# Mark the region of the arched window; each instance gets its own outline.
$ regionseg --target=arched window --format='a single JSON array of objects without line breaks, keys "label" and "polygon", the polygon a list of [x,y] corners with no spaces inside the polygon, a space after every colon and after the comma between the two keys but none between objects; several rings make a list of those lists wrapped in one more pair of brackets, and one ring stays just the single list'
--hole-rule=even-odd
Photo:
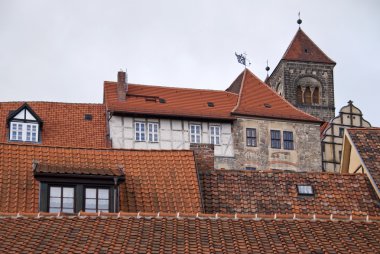
[{"label": "arched window", "polygon": [[311,91],[310,87],[306,87],[304,94],[304,100],[305,104],[310,105],[312,101],[312,98]]},{"label": "arched window", "polygon": [[303,97],[302,88],[299,86],[298,85],[296,94],[297,98],[297,102],[298,104],[302,104],[303,102]]},{"label": "arched window", "polygon": [[320,102],[320,94],[319,87],[315,87],[313,94],[313,104],[319,104]]}]

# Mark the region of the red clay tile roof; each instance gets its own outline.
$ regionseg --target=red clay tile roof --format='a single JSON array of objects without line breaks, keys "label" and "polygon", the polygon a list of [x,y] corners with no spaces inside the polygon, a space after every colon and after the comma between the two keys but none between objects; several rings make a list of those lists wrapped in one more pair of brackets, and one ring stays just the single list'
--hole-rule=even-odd
[{"label": "red clay tile roof", "polygon": [[[233,119],[230,113],[232,108],[236,105],[237,95],[235,94],[223,91],[192,89],[168,87],[128,84],[128,92],[126,100],[118,100],[117,89],[117,82],[104,82],[104,99],[108,109],[114,112],[119,112],[135,114],[156,115],[167,116],[188,117],[218,119]],[[212,102],[215,107],[209,107],[207,102]],[[164,99],[166,103],[160,103],[158,99]]]},{"label": "red clay tile roof", "polygon": [[273,118],[307,121],[322,123],[322,120],[321,120],[298,109],[291,104],[272,90],[269,86],[264,83],[249,70],[245,68],[243,78],[238,102],[233,111],[233,114]]},{"label": "red clay tile roof", "polygon": [[[200,179],[203,196],[204,208],[206,213],[243,213],[247,214],[260,213],[330,214],[347,215],[380,215],[380,203],[366,175],[360,174],[307,173],[267,172],[262,172],[230,170],[213,170],[200,173]],[[315,192],[314,196],[298,196],[297,186],[302,184],[311,185]]]},{"label": "red clay tile roof", "polygon": [[63,165],[54,165],[38,163],[34,163],[33,165],[34,169],[34,175],[49,174],[75,175],[88,175],[111,176],[124,176],[125,174],[121,168],[86,168],[76,168],[71,166]]},{"label": "red clay tile roof", "polygon": [[120,198],[121,210],[133,212],[141,211],[154,212],[201,212],[200,194],[193,153],[189,151],[144,151],[113,149],[87,149],[9,144],[0,144],[0,212],[38,212],[39,182],[34,178],[32,163],[36,160],[43,164],[56,165],[62,165],[75,168],[99,170],[106,168],[112,168],[123,167],[125,172],[125,182],[120,185]]},{"label": "red clay tile roof", "polygon": [[299,29],[293,39],[282,58],[284,60],[294,61],[313,62],[320,63],[337,64],[327,56],[301,29]]},{"label": "red clay tile roof", "polygon": [[376,184],[378,189],[380,190],[380,128],[351,128],[347,130],[349,135],[365,165]]},{"label": "red clay tile roof", "polygon": [[299,219],[263,219],[257,219],[253,216],[239,219],[228,217],[211,218],[207,216],[197,218],[193,217],[185,217],[177,218],[173,215],[158,218],[154,215],[148,216],[137,216],[137,214],[123,214],[119,217],[106,215],[99,217],[90,216],[60,217],[32,217],[17,217],[0,216],[0,250],[4,253],[40,253],[44,252],[71,253],[378,253],[380,246],[380,222],[376,220],[370,221],[325,220]]},{"label": "red clay tile roof", "polygon": [[[27,103],[40,118],[43,122],[43,128],[41,134],[41,145],[76,147],[82,147],[103,148],[107,147],[106,130],[106,110],[104,105],[100,104],[59,103],[55,102],[29,102]],[[10,112],[18,109],[25,102],[0,102],[0,142],[8,142],[9,130],[6,123],[6,120]],[[90,121],[84,119],[84,114],[92,114],[92,120]]]}]

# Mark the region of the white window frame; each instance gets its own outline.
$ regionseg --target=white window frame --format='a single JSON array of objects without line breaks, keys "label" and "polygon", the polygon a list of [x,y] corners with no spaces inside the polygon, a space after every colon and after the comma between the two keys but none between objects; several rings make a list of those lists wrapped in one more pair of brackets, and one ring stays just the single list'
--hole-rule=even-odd
[{"label": "white window frame", "polygon": [[[39,124],[37,123],[20,122],[14,121],[15,122],[10,122],[9,139],[11,141],[33,142],[35,142],[35,143],[39,141]],[[33,138],[33,133],[34,135],[35,138]]]},{"label": "white window frame", "polygon": [[221,141],[221,127],[218,125],[211,125],[210,128],[210,144],[219,145],[221,144],[220,139]]},{"label": "white window frame", "polygon": [[160,142],[159,141],[159,124],[155,122],[148,122],[148,129],[147,127],[148,133],[148,141],[154,143]]},{"label": "white window frame", "polygon": [[190,124],[189,132],[190,134],[190,143],[201,143],[201,134],[202,136],[201,125],[199,124]]},{"label": "white window frame", "polygon": [[[135,141],[142,142],[146,141],[146,126],[145,122],[135,122]],[[144,126],[143,127],[143,128],[140,127]]]}]

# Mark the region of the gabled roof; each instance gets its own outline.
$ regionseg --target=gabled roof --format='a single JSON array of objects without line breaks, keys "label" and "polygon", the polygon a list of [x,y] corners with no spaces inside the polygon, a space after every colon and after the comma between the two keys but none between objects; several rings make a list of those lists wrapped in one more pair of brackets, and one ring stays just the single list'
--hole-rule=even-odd
[{"label": "gabled roof", "polygon": [[17,116],[21,111],[26,110],[25,113],[25,115],[27,110],[31,115],[40,125],[40,129],[42,129],[43,122],[42,120],[34,111],[28,104],[26,102],[17,109],[8,115],[7,120],[7,124]]},{"label": "gabled roof", "polygon": [[[128,92],[125,100],[118,100],[117,87],[117,82],[104,82],[104,100],[108,109],[113,112],[136,114],[164,116],[171,116],[182,117],[232,120],[233,118],[230,113],[232,108],[236,105],[237,95],[235,94],[223,91],[193,89],[169,87],[153,86],[132,84],[128,84]],[[213,103],[212,107],[208,106],[209,102]]]},{"label": "gabled roof", "polygon": [[327,56],[308,36],[303,32],[301,28],[299,28],[293,39],[290,44],[282,58],[282,60],[296,61],[309,62],[322,63],[333,64],[337,64]]},{"label": "gabled roof", "polygon": [[321,120],[298,109],[275,92],[257,77],[249,70],[245,69],[243,72],[238,102],[232,113],[236,115],[254,116],[272,118],[294,120],[316,122],[321,123]]},{"label": "gabled roof", "polygon": [[193,154],[191,151],[160,151],[148,150],[144,151],[115,149],[89,149],[58,147],[38,146],[15,144],[8,144],[0,143],[0,212],[38,212],[39,192],[39,182],[33,177],[33,162],[37,161],[42,164],[55,165],[62,167],[100,172],[107,168],[124,168],[125,182],[120,185],[120,210],[134,212],[142,211],[151,212],[201,212],[200,194]]},{"label": "gabled roof", "polygon": [[6,215],[0,214],[0,248],[3,253],[39,253],[43,252],[78,253],[378,253],[380,246],[380,222],[375,218],[365,222],[365,218],[351,221],[346,217],[345,220],[325,218],[321,220],[309,218],[305,219],[300,218],[292,219],[293,215],[282,217],[258,218],[254,215],[241,218],[232,216],[196,215],[181,217],[177,218],[176,214],[165,215],[157,214],[125,214],[112,214],[69,216],[56,217],[33,214],[16,216],[16,214]]},{"label": "gabled roof", "polygon": [[[357,215],[380,215],[380,203],[366,175],[360,174],[309,173],[267,172],[260,172],[241,170],[211,170],[200,173],[200,180],[203,197],[204,207],[206,213],[242,213],[246,214],[261,213],[318,214]],[[297,185],[311,185],[314,191],[314,196],[306,196],[298,195]]]},{"label": "gabled roof", "polygon": [[[92,147],[103,148],[107,147],[106,112],[105,106],[101,104],[64,103],[52,102],[28,102],[27,105],[44,123],[43,129],[41,132],[40,144],[44,145],[55,146],[80,147]],[[22,108],[25,102],[0,102],[0,142],[8,142],[9,133],[9,129],[7,125],[7,118],[18,109]],[[85,120],[85,114],[91,115],[93,120]]]},{"label": "gabled roof", "polygon": [[369,173],[373,179],[379,191],[380,189],[380,128],[351,128],[347,130],[349,135],[363,162]]}]

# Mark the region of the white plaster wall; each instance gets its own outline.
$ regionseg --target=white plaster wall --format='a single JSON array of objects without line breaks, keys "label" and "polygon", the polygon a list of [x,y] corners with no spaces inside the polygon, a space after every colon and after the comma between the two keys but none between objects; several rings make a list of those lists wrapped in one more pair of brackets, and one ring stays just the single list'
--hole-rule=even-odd
[{"label": "white plaster wall", "polygon": [[[165,150],[174,149],[190,149],[189,124],[201,124],[201,143],[210,143],[210,136],[209,129],[210,125],[217,125],[221,127],[220,145],[215,145],[215,156],[232,157],[234,156],[233,140],[231,131],[232,127],[230,123],[222,123],[208,122],[164,119],[152,118],[138,118],[130,117],[112,116],[109,122],[111,140],[112,140],[112,148],[139,149],[161,149]],[[142,142],[135,141],[135,137],[134,122],[138,121],[147,123],[150,122],[155,122],[159,123],[159,142],[155,143],[146,141]]]}]

